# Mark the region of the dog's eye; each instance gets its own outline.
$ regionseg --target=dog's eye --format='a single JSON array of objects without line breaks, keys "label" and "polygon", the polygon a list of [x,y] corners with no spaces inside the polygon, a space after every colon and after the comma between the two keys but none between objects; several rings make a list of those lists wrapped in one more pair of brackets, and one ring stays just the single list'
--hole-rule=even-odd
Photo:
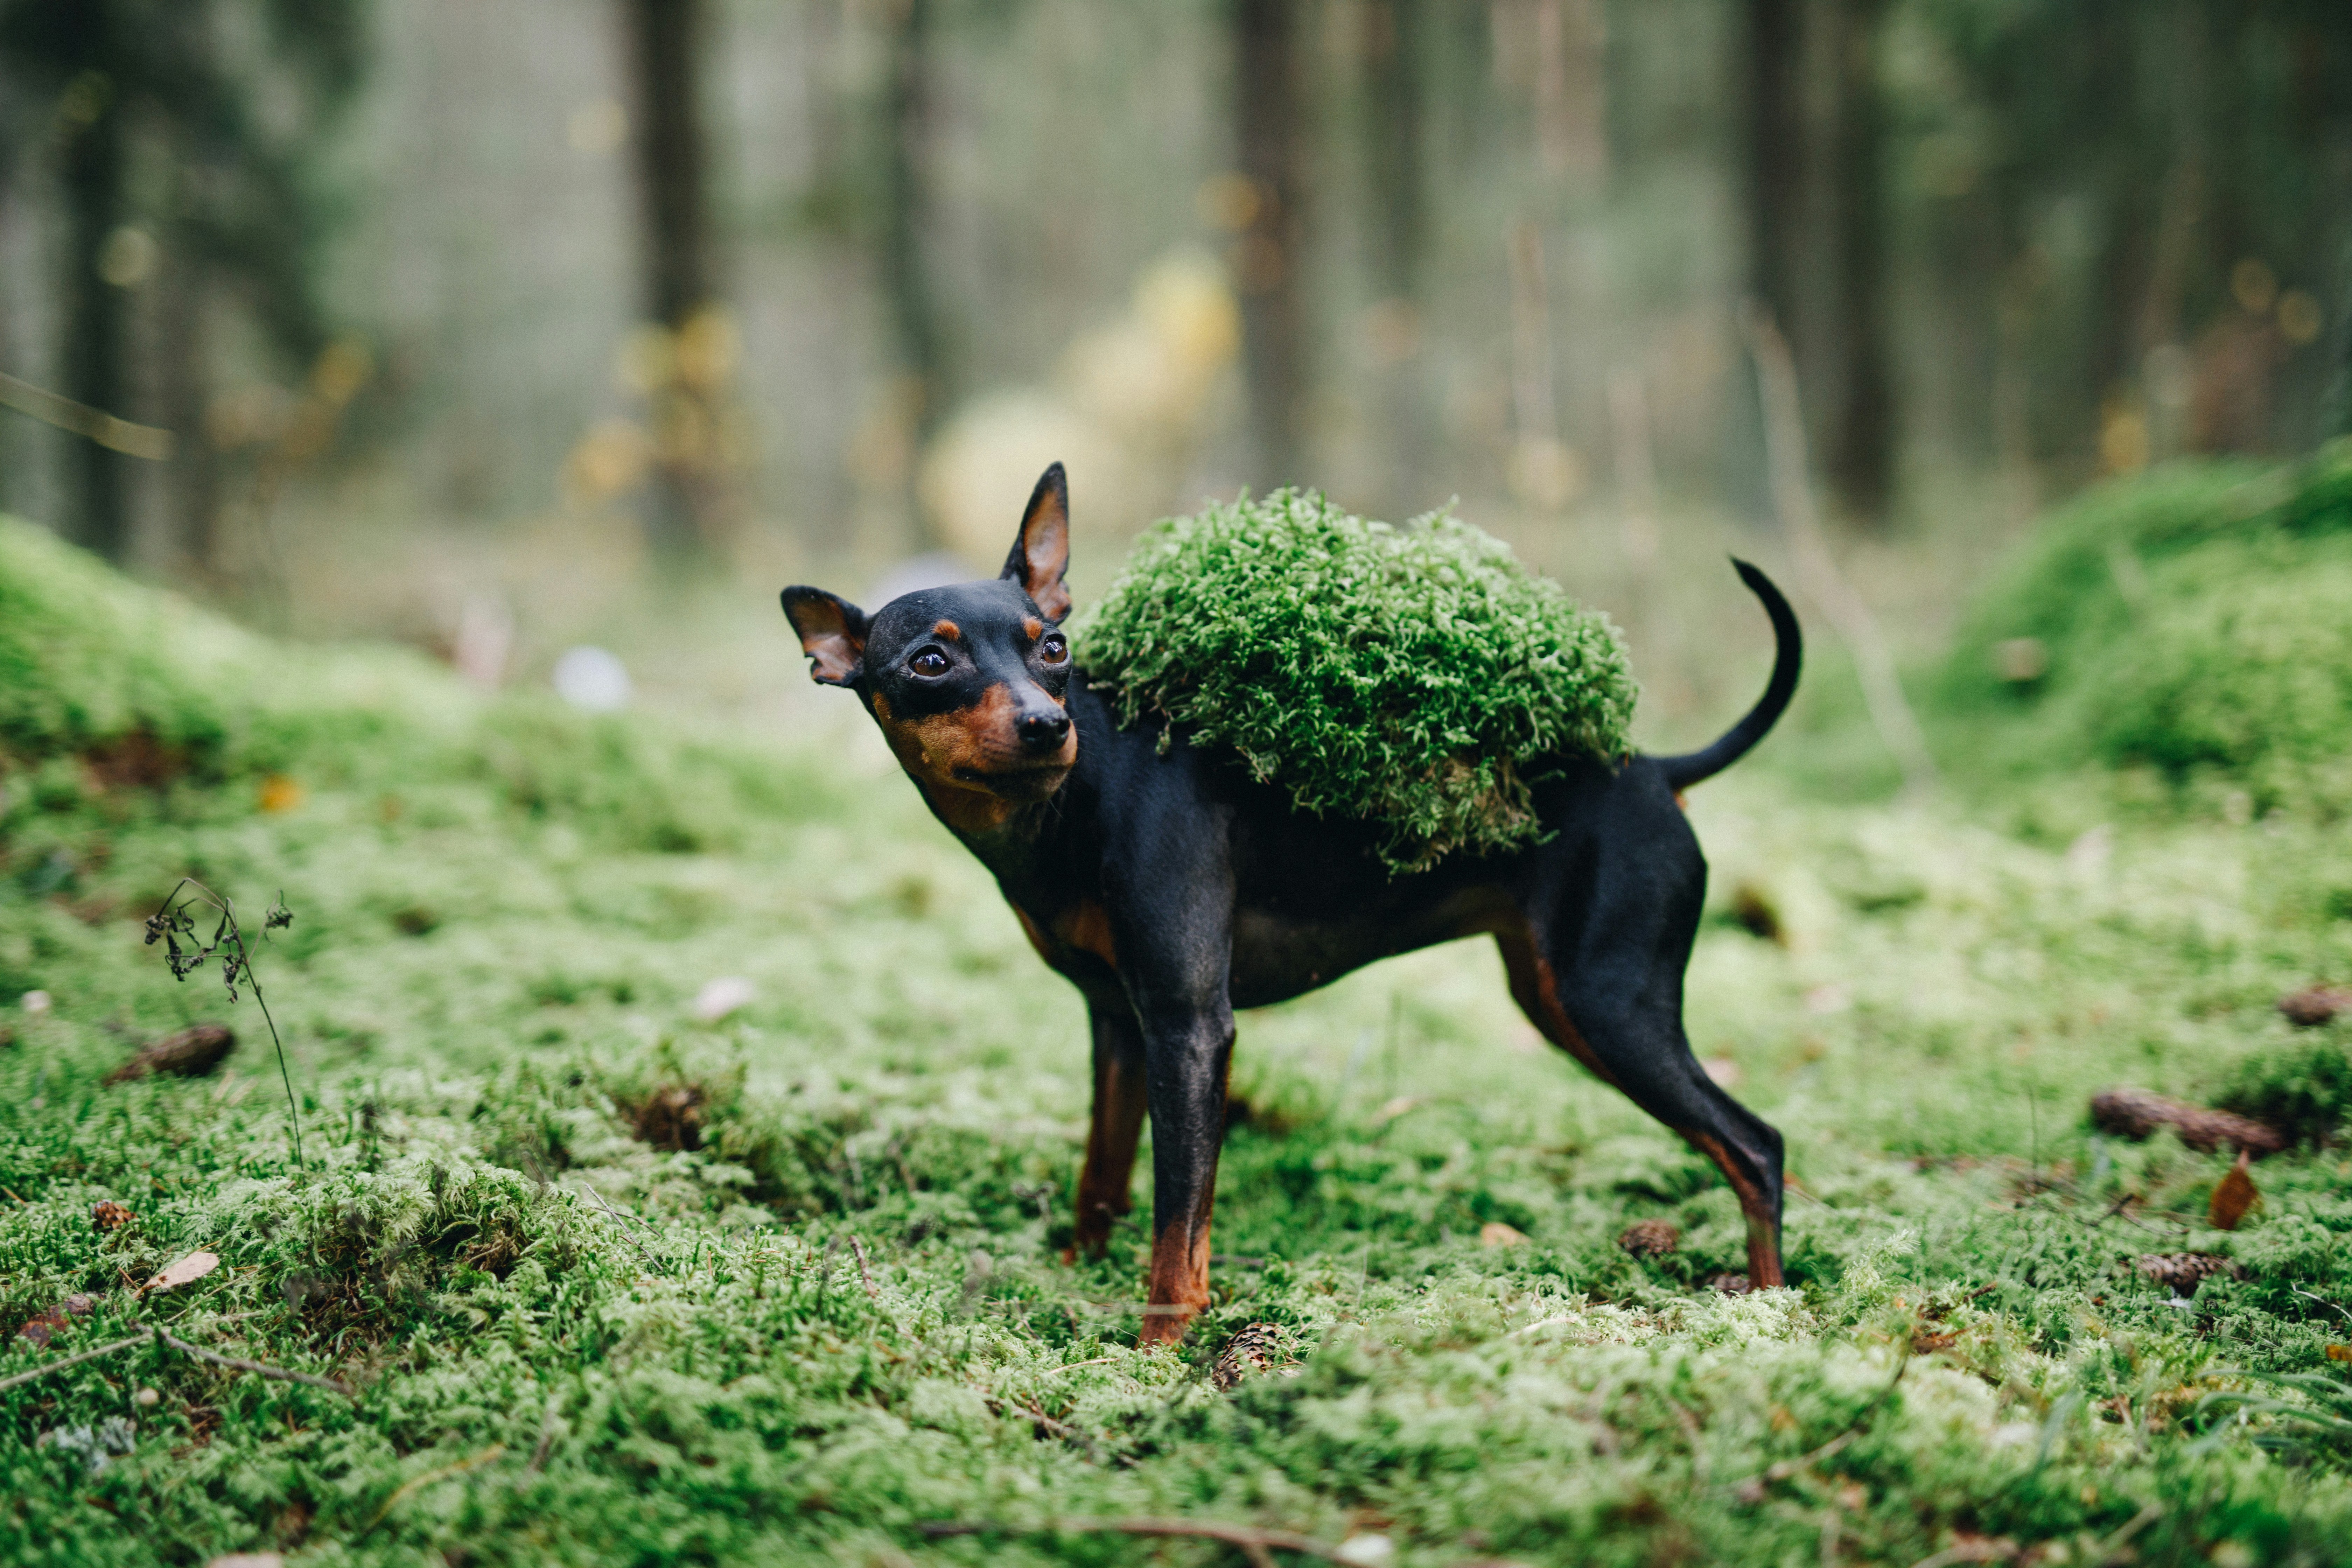
[{"label": "dog's eye", "polygon": [[913,673],[926,677],[937,677],[948,672],[950,663],[944,652],[936,647],[928,647],[917,652],[908,661],[908,667]]},{"label": "dog's eye", "polygon": [[1047,634],[1039,646],[1040,656],[1045,663],[1057,665],[1065,661],[1068,656],[1067,645],[1064,637],[1058,633]]}]

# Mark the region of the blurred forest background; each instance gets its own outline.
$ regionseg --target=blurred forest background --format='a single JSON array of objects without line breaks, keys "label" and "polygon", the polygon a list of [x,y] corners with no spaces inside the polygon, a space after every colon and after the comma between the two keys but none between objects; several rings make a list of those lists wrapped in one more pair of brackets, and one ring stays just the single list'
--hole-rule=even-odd
[{"label": "blurred forest background", "polygon": [[1210,495],[1300,481],[1370,514],[1402,520],[1449,500],[1629,624],[1652,689],[1673,709],[1724,639],[1644,595],[1649,578],[1705,569],[1724,541],[1774,516],[1754,346],[1774,323],[1788,340],[1815,489],[1851,570],[1902,636],[1933,624],[1968,570],[2056,495],[2187,452],[2294,453],[2352,424],[2352,6],[2305,0],[0,0],[0,507],[288,631],[394,636],[433,647],[485,682],[520,679],[657,582],[772,611],[773,587],[797,574],[860,593],[998,559],[1029,483],[1050,458],[1071,465],[1084,588],[1103,583],[1134,527]]}]

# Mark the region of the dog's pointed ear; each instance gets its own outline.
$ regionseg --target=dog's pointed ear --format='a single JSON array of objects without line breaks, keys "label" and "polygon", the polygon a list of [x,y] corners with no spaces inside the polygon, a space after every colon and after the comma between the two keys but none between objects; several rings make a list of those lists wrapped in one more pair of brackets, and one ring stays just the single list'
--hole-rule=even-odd
[{"label": "dog's pointed ear", "polygon": [[811,660],[812,679],[818,683],[852,687],[862,673],[863,658],[869,623],[866,615],[853,604],[822,589],[795,585],[782,592],[782,605]]},{"label": "dog's pointed ear", "polygon": [[1069,554],[1067,492],[1064,466],[1057,460],[1046,469],[1032,493],[1021,529],[1001,577],[1024,588],[1047,620],[1057,622],[1067,616],[1072,600],[1064,580]]}]

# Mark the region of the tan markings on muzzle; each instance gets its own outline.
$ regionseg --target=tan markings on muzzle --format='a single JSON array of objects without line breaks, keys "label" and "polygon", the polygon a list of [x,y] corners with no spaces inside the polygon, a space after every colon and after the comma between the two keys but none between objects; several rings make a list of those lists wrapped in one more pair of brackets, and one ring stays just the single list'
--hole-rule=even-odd
[{"label": "tan markings on muzzle", "polygon": [[888,744],[905,770],[915,778],[943,818],[957,831],[978,833],[1002,826],[1019,803],[1003,798],[981,780],[959,776],[960,773],[1001,776],[1007,786],[1027,780],[1039,784],[1058,784],[1061,774],[1076,762],[1076,729],[1067,732],[1057,753],[1043,757],[1023,747],[1016,726],[1018,710],[1010,686],[1002,683],[989,687],[978,701],[960,710],[912,720],[899,720],[882,695],[875,695],[874,712]]}]

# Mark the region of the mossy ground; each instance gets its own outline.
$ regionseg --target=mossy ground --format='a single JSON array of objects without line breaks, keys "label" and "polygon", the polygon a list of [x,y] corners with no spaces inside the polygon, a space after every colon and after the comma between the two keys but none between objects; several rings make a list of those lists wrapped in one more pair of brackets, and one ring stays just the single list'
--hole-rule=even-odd
[{"label": "mossy ground", "polygon": [[[344,710],[376,720],[247,752],[232,710],[208,770],[141,784],[16,736],[0,805],[0,1003],[40,987],[52,1009],[10,1013],[0,1057],[0,1321],[10,1330],[79,1290],[98,1307],[46,1349],[9,1341],[0,1379],[153,1321],[226,1353],[354,1381],[356,1400],[138,1349],[0,1393],[0,1558],[12,1563],[195,1563],[230,1550],[285,1550],[299,1563],[1225,1562],[1232,1548],[1087,1534],[928,1540],[922,1523],[1154,1513],[1389,1540],[1397,1563],[1911,1563],[1986,1537],[2064,1563],[2331,1563],[2352,1553],[2352,1451],[2313,1419],[2347,1401],[2329,1348],[2352,1339],[2352,1207],[2342,1150],[2310,1146],[2256,1166],[2264,1205],[2235,1233],[2202,1225],[2223,1157],[2096,1138],[2082,1110],[2110,1081],[2206,1095],[2345,1039],[2347,1024],[2297,1035],[2272,1009],[2279,992],[2352,972],[2352,854],[2322,815],[2126,814],[2102,833],[2043,843],[1969,809],[1822,803],[1764,754],[1691,802],[1716,876],[1688,989],[1694,1043],[1790,1141],[1789,1291],[1727,1299],[1706,1282],[1741,1265],[1738,1213],[1711,1166],[1534,1039],[1486,947],[1464,943],[1390,963],[1241,1023],[1236,1124],[1219,1183],[1217,1303],[1181,1354],[1134,1352],[1144,1234],[1128,1227],[1101,1264],[1059,1264],[1086,1105],[1082,1007],[1034,959],[988,879],[898,782],[845,776],[834,748],[791,749],[465,697],[419,666]],[[267,1034],[208,975],[174,984],[138,924],[186,872],[257,910],[280,892],[298,917],[258,957],[300,1093],[309,1171],[297,1172]],[[213,1019],[245,1042],[218,1077],[101,1084],[134,1037]],[[1276,1323],[1302,1369],[1215,1393],[1205,1363],[1227,1331]],[[2176,1304],[2129,1260],[2182,1249],[2224,1253],[2243,1268]],[[695,1087],[698,1148],[658,1148],[635,1135],[648,1095]],[[141,1303],[125,1288],[196,1247],[225,1259],[203,1282]],[[750,980],[752,1001],[716,1025],[695,1022],[691,1000],[715,976]],[[66,1434],[121,1418],[131,1449],[96,1470]],[[1613,1238],[1649,1217],[1680,1226],[1680,1251],[1636,1260]],[[136,1217],[101,1236],[89,1215],[105,1198]]]}]

